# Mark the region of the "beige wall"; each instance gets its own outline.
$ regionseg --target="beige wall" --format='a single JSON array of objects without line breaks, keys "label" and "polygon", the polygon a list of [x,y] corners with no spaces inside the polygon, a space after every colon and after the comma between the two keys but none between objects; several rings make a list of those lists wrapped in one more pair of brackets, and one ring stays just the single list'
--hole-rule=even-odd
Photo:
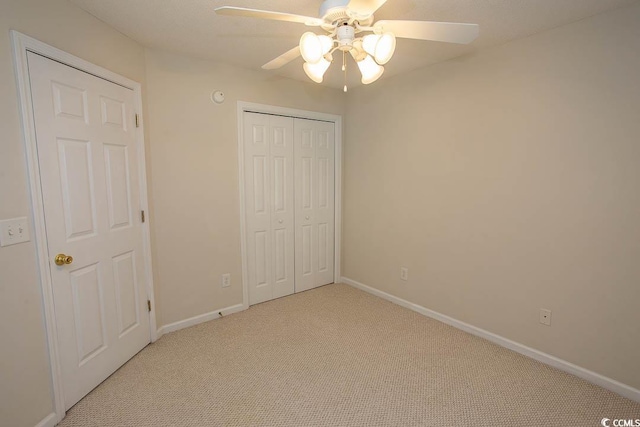
[{"label": "beige wall", "polygon": [[[410,301],[532,347],[640,389],[640,188],[640,5],[636,4],[506,45],[351,91],[346,120],[343,275]],[[537,318],[541,307],[553,310],[552,327],[542,326]],[[400,266],[410,267],[409,282],[399,281]]]},{"label": "beige wall", "polygon": [[[2,0],[0,6],[0,220],[21,216],[30,216],[30,205],[19,114],[9,30],[14,29],[140,82],[144,82],[144,52],[142,47],[64,0]],[[42,304],[38,278],[34,242],[0,248],[0,397],[0,424],[10,426],[33,426],[52,411],[49,370],[42,314]]]},{"label": "beige wall", "polygon": [[[237,140],[237,100],[336,114],[343,114],[344,93],[311,83],[300,82],[273,76],[265,72],[253,71],[213,62],[193,59],[163,52],[147,51],[148,108],[146,130],[152,142],[148,162],[153,166],[149,192],[155,206],[151,216],[154,233],[154,262],[156,295],[158,299],[158,325],[164,325],[198,315],[242,303]],[[216,90],[224,91],[227,100],[221,105],[213,104],[209,95]],[[232,286],[224,289],[219,285],[222,273],[231,273]]]}]

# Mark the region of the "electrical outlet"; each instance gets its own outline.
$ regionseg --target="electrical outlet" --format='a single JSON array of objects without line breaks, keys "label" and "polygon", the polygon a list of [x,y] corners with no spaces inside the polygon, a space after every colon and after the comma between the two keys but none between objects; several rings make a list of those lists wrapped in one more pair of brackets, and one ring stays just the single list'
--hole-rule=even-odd
[{"label": "electrical outlet", "polygon": [[228,273],[221,275],[221,285],[223,288],[226,287],[230,287],[231,285],[231,275]]},{"label": "electrical outlet", "polygon": [[23,217],[0,221],[0,245],[2,247],[29,241],[29,234],[27,218],[26,217]]},{"label": "electrical outlet", "polygon": [[545,309],[540,309],[540,320],[539,318],[540,323],[545,324],[543,325],[551,326],[551,314],[552,314],[551,310]]},{"label": "electrical outlet", "polygon": [[400,279],[407,282],[408,278],[409,271],[407,267],[401,267],[400,270]]}]

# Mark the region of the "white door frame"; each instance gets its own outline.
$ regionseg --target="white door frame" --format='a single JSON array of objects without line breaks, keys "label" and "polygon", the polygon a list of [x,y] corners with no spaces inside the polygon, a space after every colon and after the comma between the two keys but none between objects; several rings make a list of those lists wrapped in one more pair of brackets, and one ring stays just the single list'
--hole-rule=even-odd
[{"label": "white door frame", "polygon": [[[142,107],[141,85],[138,83],[18,32],[11,30],[15,70],[19,95],[19,102],[31,200],[31,211],[33,216],[35,241],[40,284],[42,292],[44,317],[53,395],[53,401],[56,423],[64,418],[65,412],[57,336],[52,284],[44,216],[44,208],[37,152],[35,126],[27,59],[27,51],[35,53],[109,81],[134,91],[134,108],[141,119]],[[148,206],[143,125],[140,119],[140,125],[136,130],[136,142],[138,153],[140,176],[140,208],[148,213]],[[150,228],[148,219],[142,224],[147,297],[155,309],[150,245]],[[150,339],[153,343],[157,338],[155,310],[150,311]]]},{"label": "white door frame", "polygon": [[334,256],[334,282],[338,281],[341,276],[341,241],[342,169],[342,116],[296,109],[239,101],[237,105],[238,133],[239,190],[240,194],[240,215],[242,270],[243,300],[243,308],[247,309],[249,305],[246,235],[245,212],[244,146],[244,112],[251,112],[285,116],[296,118],[325,121],[334,123],[335,129],[335,188],[334,219],[335,223]]}]

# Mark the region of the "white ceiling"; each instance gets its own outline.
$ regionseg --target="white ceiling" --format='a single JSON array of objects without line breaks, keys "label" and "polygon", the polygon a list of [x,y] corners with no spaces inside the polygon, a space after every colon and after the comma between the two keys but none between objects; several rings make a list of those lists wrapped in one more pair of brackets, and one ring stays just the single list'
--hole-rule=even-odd
[{"label": "white ceiling", "polygon": [[[301,24],[216,15],[214,8],[225,5],[292,13],[317,17],[321,1],[313,0],[69,0],[73,3],[145,46],[228,63],[258,70],[265,63],[297,45],[300,35],[310,28]],[[480,25],[480,37],[470,45],[461,45],[405,39],[398,39],[396,54],[385,67],[384,78],[533,34],[631,3],[638,0],[389,0],[375,15],[376,20],[385,19],[421,20],[476,23]],[[310,82],[302,70],[302,59],[299,58],[278,70],[263,72]],[[339,64],[334,63],[326,74],[324,85],[341,88],[343,79]],[[350,74],[349,85],[360,84],[356,71]]]}]

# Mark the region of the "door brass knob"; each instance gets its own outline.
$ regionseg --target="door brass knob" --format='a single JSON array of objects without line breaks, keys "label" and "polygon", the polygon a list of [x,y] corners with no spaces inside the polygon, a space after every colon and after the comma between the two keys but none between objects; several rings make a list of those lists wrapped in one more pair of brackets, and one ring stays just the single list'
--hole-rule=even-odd
[{"label": "door brass knob", "polygon": [[54,260],[56,265],[61,266],[66,264],[70,264],[73,262],[73,258],[74,257],[63,254],[57,254]]}]

